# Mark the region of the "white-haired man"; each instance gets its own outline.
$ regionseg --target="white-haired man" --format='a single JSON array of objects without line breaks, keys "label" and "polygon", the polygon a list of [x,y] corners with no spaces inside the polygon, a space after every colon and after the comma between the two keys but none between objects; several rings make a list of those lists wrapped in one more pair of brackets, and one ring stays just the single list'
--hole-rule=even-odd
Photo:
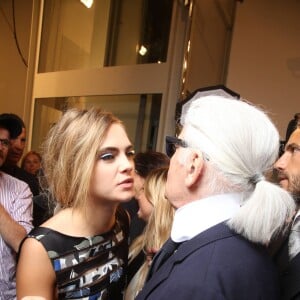
[{"label": "white-haired man", "polygon": [[[246,102],[215,96],[200,97],[196,94],[191,100],[191,104],[181,119],[183,127],[178,138],[166,137],[167,149],[170,155],[175,152],[171,159],[166,188],[166,196],[176,210],[170,238],[154,258],[148,276],[148,280],[136,299],[169,299],[184,300],[188,299],[223,300],[274,300],[279,299],[278,274],[276,268],[266,250],[268,244],[284,227],[288,218],[294,213],[294,201],[288,193],[276,185],[266,181],[264,177],[265,172],[271,169],[277,157],[279,145],[279,136],[275,127],[265,113]],[[177,250],[171,249],[172,242],[177,244]]]},{"label": "white-haired man", "polygon": [[299,118],[285,146],[285,151],[275,164],[275,168],[278,173],[278,179],[281,186],[292,194],[295,200],[297,207],[297,211],[292,224],[289,238],[277,256],[277,262],[282,272],[281,276],[282,294],[282,300],[300,300],[300,209],[299,211],[300,203],[300,118]]}]

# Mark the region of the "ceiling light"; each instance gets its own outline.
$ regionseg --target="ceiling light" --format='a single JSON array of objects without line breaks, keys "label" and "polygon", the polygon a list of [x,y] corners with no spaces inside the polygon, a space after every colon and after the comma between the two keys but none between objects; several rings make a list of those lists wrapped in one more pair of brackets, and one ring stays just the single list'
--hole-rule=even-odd
[{"label": "ceiling light", "polygon": [[140,55],[143,56],[147,53],[147,48],[145,46],[141,45],[141,46],[138,52],[139,52]]},{"label": "ceiling light", "polygon": [[80,0],[80,2],[88,8],[92,8],[91,7],[93,4],[93,0]]}]

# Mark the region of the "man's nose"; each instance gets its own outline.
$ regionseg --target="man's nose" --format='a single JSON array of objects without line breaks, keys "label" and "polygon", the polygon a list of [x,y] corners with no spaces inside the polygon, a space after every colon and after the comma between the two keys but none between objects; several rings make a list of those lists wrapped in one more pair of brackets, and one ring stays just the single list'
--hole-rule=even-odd
[{"label": "man's nose", "polygon": [[286,151],[276,162],[274,166],[275,169],[280,170],[284,170],[286,167],[289,159],[289,155]]},{"label": "man's nose", "polygon": [[22,149],[22,142],[19,140],[18,139],[15,143],[15,146],[20,149]]}]

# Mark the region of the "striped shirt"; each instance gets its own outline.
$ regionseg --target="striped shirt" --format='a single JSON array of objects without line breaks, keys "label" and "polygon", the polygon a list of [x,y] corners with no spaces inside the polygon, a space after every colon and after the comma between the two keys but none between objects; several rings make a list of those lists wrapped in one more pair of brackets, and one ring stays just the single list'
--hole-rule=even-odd
[{"label": "striped shirt", "polygon": [[[16,222],[23,226],[28,233],[32,227],[31,223],[32,221],[32,194],[27,184],[5,173],[0,172],[0,203]],[[15,258],[16,254],[1,237],[1,227],[0,230],[0,300],[16,299],[16,293],[15,272],[16,263]]]}]

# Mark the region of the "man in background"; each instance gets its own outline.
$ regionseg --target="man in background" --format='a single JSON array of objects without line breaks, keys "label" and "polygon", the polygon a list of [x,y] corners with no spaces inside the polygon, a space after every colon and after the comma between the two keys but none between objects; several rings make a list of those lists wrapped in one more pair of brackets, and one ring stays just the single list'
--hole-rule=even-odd
[{"label": "man in background", "polygon": [[6,173],[27,183],[30,187],[31,191],[34,196],[39,194],[39,183],[37,178],[31,174],[27,172],[18,166],[18,164],[23,155],[26,143],[26,130],[25,125],[22,119],[18,116],[14,114],[10,113],[5,113],[0,115],[3,120],[7,120],[7,122],[11,122],[22,128],[22,129],[19,135],[14,137],[10,139],[10,145],[7,156],[6,160],[1,168],[2,171]]},{"label": "man in background", "polygon": [[287,141],[282,155],[278,160],[275,165],[280,186],[291,193],[295,201],[297,210],[292,224],[290,233],[288,238],[279,252],[276,256],[275,259],[278,264],[281,271],[282,300],[300,300],[300,209],[299,211],[300,205],[300,114],[296,114],[295,119],[290,122],[287,131]]},{"label": "man in background", "polygon": [[[15,270],[16,266],[16,257],[21,241],[32,228],[31,222],[32,206],[32,195],[28,186],[25,182],[19,180],[1,171],[0,172],[0,300],[10,300],[16,298]],[[22,128],[16,121],[7,119],[0,116],[0,167],[2,166],[6,159],[10,145],[10,138],[13,139],[20,135]]]}]

